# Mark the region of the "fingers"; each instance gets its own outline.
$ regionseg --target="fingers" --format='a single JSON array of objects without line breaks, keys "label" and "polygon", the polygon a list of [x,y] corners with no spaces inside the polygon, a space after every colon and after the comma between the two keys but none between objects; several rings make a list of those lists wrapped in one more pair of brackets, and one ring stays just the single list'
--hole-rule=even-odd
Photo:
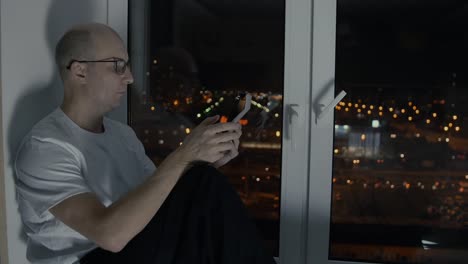
[{"label": "fingers", "polygon": [[213,135],[229,131],[239,131],[241,130],[241,126],[239,123],[235,123],[229,122],[231,123],[218,123],[213,125],[208,128],[206,132],[211,135]]},{"label": "fingers", "polygon": [[214,144],[226,142],[231,142],[235,140],[239,140],[240,136],[241,138],[242,132],[240,131],[229,131],[229,132],[218,134],[216,135],[211,137],[208,141],[210,144]]}]

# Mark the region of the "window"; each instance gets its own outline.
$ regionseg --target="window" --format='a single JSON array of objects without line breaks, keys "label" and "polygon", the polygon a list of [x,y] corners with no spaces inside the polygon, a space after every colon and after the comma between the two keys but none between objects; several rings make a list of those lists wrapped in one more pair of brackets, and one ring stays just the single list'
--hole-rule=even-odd
[{"label": "window", "polygon": [[[310,253],[318,246],[317,256],[309,257],[327,263],[363,263],[466,263],[468,259],[468,208],[467,204],[468,170],[468,136],[467,131],[468,75],[466,64],[468,57],[467,7],[463,1],[351,1],[337,0],[336,5],[315,1],[315,29],[324,27],[324,21],[330,22],[336,17],[336,28],[314,33],[314,43],[336,40],[336,50],[314,44],[314,54],[327,53],[335,64],[335,94],[344,89],[348,94],[335,108],[334,122],[312,122],[311,149],[311,184],[309,222]],[[330,64],[320,66],[315,59],[313,66],[333,73]],[[331,159],[316,156],[325,154]],[[316,68],[312,76],[318,76]],[[316,90],[313,99],[320,94]],[[317,198],[323,202],[313,202]],[[317,90],[324,86],[316,85]]]},{"label": "window", "polygon": [[144,145],[148,155],[157,165],[171,152],[180,145],[187,134],[206,117],[218,114],[222,116],[221,122],[225,122],[234,98],[241,92],[251,92],[253,99],[251,111],[240,121],[243,127],[239,156],[221,169],[236,189],[254,219],[272,255],[279,256],[279,241],[282,163],[282,137],[285,33],[285,1],[257,1],[159,0],[155,1],[138,1],[130,3],[130,24],[131,54],[136,87],[130,93],[129,122]]}]

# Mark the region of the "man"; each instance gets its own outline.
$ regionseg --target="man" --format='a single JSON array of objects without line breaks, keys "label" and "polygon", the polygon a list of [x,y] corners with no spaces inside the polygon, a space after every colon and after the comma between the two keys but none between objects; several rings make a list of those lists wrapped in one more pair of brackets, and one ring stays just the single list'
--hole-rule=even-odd
[{"label": "man", "polygon": [[238,123],[217,123],[218,117],[207,118],[187,137],[181,146],[167,157],[157,169],[145,153],[142,145],[131,128],[106,118],[104,114],[117,107],[129,84],[134,81],[128,65],[128,55],[122,41],[116,32],[102,24],[78,25],[65,33],[56,47],[56,60],[64,86],[64,99],[62,105],[35,125],[20,146],[15,163],[19,207],[28,235],[28,259],[34,263],[190,263],[273,263],[272,258],[266,256],[252,223],[247,218],[239,198],[220,173],[215,168],[224,165],[236,156],[242,129]]}]

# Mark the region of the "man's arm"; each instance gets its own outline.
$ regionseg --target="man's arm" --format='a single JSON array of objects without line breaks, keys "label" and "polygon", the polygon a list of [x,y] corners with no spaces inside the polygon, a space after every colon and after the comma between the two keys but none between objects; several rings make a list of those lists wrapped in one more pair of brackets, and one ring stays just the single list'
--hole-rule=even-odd
[{"label": "man's arm", "polygon": [[231,141],[238,140],[241,134],[240,125],[231,123],[219,124],[212,124],[218,119],[210,118],[201,123],[186,139],[181,147],[166,158],[159,166],[156,172],[141,185],[117,201],[107,208],[100,202],[94,194],[90,193],[79,194],[66,199],[49,210],[51,213],[61,221],[97,244],[102,248],[113,252],[117,252],[123,249],[127,243],[143,229],[157,212],[171,191],[190,163],[194,161],[205,161],[211,163],[224,159],[227,153],[231,153],[231,159],[237,155],[237,148]]}]

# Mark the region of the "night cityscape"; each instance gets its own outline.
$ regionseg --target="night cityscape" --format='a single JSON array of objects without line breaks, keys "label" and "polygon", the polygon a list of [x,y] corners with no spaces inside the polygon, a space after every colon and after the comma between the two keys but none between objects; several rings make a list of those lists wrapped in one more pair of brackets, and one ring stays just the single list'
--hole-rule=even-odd
[{"label": "night cityscape", "polygon": [[[358,261],[380,263],[468,263],[468,107],[468,66],[468,35],[465,31],[467,21],[462,19],[468,11],[459,11],[460,1],[450,0],[441,9],[436,1],[428,1],[425,10],[420,9],[418,4],[392,5],[385,9],[368,1],[352,4],[348,1],[338,1],[336,48],[336,93],[344,89],[348,94],[335,108],[333,164],[329,258],[335,260]],[[272,253],[278,256],[281,177],[281,153],[283,109],[284,13],[277,3],[260,16],[255,13],[242,13],[242,21],[235,19],[234,15],[221,12],[223,8],[209,1],[202,1],[217,14],[223,14],[224,18],[204,17],[194,11],[163,1],[155,1],[152,11],[148,65],[148,83],[140,95],[130,94],[130,117],[131,125],[144,145],[147,153],[157,165],[172,151],[182,143],[186,135],[207,116],[222,115],[221,122],[225,122],[238,93],[248,91],[253,95],[252,109],[241,121],[243,132],[238,157],[222,168],[246,205]]]}]

